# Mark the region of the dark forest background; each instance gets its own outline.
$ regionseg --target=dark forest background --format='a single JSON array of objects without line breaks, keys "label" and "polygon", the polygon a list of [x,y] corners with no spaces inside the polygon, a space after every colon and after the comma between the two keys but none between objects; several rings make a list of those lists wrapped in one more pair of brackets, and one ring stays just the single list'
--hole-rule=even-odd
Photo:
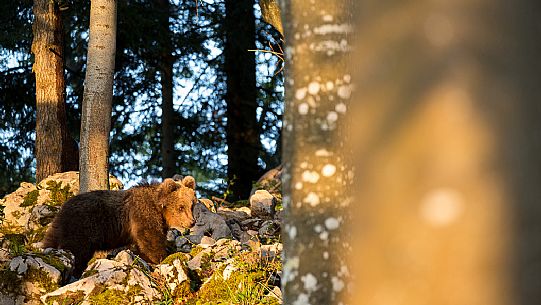
[{"label": "dark forest background", "polygon": [[[117,43],[109,166],[110,172],[129,185],[140,181],[172,176],[174,173],[195,175],[202,193],[228,194],[231,200],[242,199],[253,182],[267,170],[280,164],[280,154],[283,86],[282,61],[270,51],[281,50],[280,33],[262,20],[258,4],[251,0],[218,0],[214,1],[186,0],[175,1],[153,0],[144,1],[121,0],[118,4]],[[31,0],[5,1],[1,2],[0,15],[0,197],[12,191],[23,181],[35,181],[36,163],[34,152],[36,108],[35,91],[35,79],[32,69],[33,57],[31,53],[33,16]],[[79,142],[79,136],[89,22],[89,1],[56,1],[62,12],[68,129],[75,140]],[[167,145],[171,142],[174,149],[166,154],[162,151]],[[173,91],[173,104],[166,96]]]}]

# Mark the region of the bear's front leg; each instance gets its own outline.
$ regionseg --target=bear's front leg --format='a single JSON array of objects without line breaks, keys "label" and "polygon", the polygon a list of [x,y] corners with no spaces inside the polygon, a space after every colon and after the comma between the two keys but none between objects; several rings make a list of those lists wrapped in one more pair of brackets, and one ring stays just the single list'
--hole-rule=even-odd
[{"label": "bear's front leg", "polygon": [[139,254],[143,260],[154,264],[158,264],[167,256],[166,249],[166,234],[162,230],[148,226],[142,225],[133,225],[132,228],[133,239],[139,251]]}]

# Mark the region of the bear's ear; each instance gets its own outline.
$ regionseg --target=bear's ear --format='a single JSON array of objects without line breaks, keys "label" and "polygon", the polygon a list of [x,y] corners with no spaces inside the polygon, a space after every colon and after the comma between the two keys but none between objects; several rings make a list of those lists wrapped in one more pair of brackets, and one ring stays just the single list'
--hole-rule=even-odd
[{"label": "bear's ear", "polygon": [[179,186],[179,184],[172,179],[171,178],[167,178],[159,185],[158,189],[159,191],[162,196],[170,193],[176,190]]},{"label": "bear's ear", "polygon": [[196,182],[194,177],[192,176],[187,176],[182,179],[182,184],[187,187],[192,189],[195,190],[196,186]]}]

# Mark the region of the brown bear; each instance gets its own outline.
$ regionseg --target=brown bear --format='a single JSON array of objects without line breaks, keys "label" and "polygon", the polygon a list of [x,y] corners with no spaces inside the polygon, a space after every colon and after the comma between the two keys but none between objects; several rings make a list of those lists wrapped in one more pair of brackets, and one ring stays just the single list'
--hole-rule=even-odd
[{"label": "brown bear", "polygon": [[75,257],[74,276],[79,277],[96,250],[109,250],[127,245],[134,244],[142,258],[146,261],[156,264],[166,257],[166,235],[168,228],[175,228],[179,229],[192,227],[194,223],[192,212],[192,205],[197,202],[195,191],[195,179],[189,175],[180,182],[176,182],[172,179],[165,179],[162,183],[141,185],[122,191],[108,191],[104,190],[87,192],[71,198],[63,204],[60,210],[46,234],[43,244],[44,248],[59,248],[71,251]]}]

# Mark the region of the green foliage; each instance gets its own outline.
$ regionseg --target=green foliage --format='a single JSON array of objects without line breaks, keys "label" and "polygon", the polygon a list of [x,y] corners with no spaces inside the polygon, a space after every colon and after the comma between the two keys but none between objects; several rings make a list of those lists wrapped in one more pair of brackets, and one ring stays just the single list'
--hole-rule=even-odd
[{"label": "green foliage", "polygon": [[27,245],[31,245],[33,243],[41,241],[44,237],[47,230],[47,226],[43,226],[31,231],[28,231],[25,233],[28,238]]},{"label": "green foliage", "polygon": [[0,206],[0,226],[1,226],[5,217],[5,215],[4,210],[5,206],[1,205]]},{"label": "green foliage", "polygon": [[227,187],[225,191],[223,193],[222,197],[223,201],[222,204],[223,206],[223,202],[225,202],[229,196],[230,197],[233,194],[232,189],[232,188],[236,182],[237,178],[234,174],[233,177],[233,178],[228,181]]},{"label": "green foliage", "polygon": [[11,257],[13,257],[21,255],[27,252],[26,245],[25,245],[27,240],[26,236],[22,234],[8,234],[4,235],[4,240],[6,240],[9,246],[8,250]]},{"label": "green foliage", "polygon": [[[221,194],[227,186],[222,183],[226,176],[226,138],[227,110],[224,98],[226,91],[226,78],[223,68],[224,22],[225,10],[223,1],[190,1],[170,2],[170,10],[158,10],[154,1],[118,1],[117,44],[110,153],[110,169],[113,174],[125,181],[149,180],[161,176],[160,141],[161,137],[160,68],[167,40],[171,39],[176,90],[180,97],[175,97],[174,134],[176,167],[179,174],[192,174],[197,180],[200,194],[207,196]],[[34,151],[36,111],[35,104],[35,81],[32,71],[32,56],[30,51],[32,32],[32,0],[2,2],[0,18],[0,58],[9,60],[0,60],[0,111],[2,118],[0,135],[0,197],[13,191],[23,181],[34,182],[35,166]],[[89,16],[89,1],[58,1],[63,10],[67,117],[68,129],[74,139],[79,140],[80,118],[87,49]],[[258,72],[268,71],[257,76],[259,121],[262,136],[268,144],[261,152],[260,166],[269,168],[279,163],[280,130],[283,108],[281,100],[283,95],[281,74],[274,76],[281,68],[276,60],[262,53],[257,53]],[[265,49],[271,44],[278,49],[280,35],[269,25],[257,19],[257,49]],[[169,20],[169,31],[164,31],[163,20]]]}]

